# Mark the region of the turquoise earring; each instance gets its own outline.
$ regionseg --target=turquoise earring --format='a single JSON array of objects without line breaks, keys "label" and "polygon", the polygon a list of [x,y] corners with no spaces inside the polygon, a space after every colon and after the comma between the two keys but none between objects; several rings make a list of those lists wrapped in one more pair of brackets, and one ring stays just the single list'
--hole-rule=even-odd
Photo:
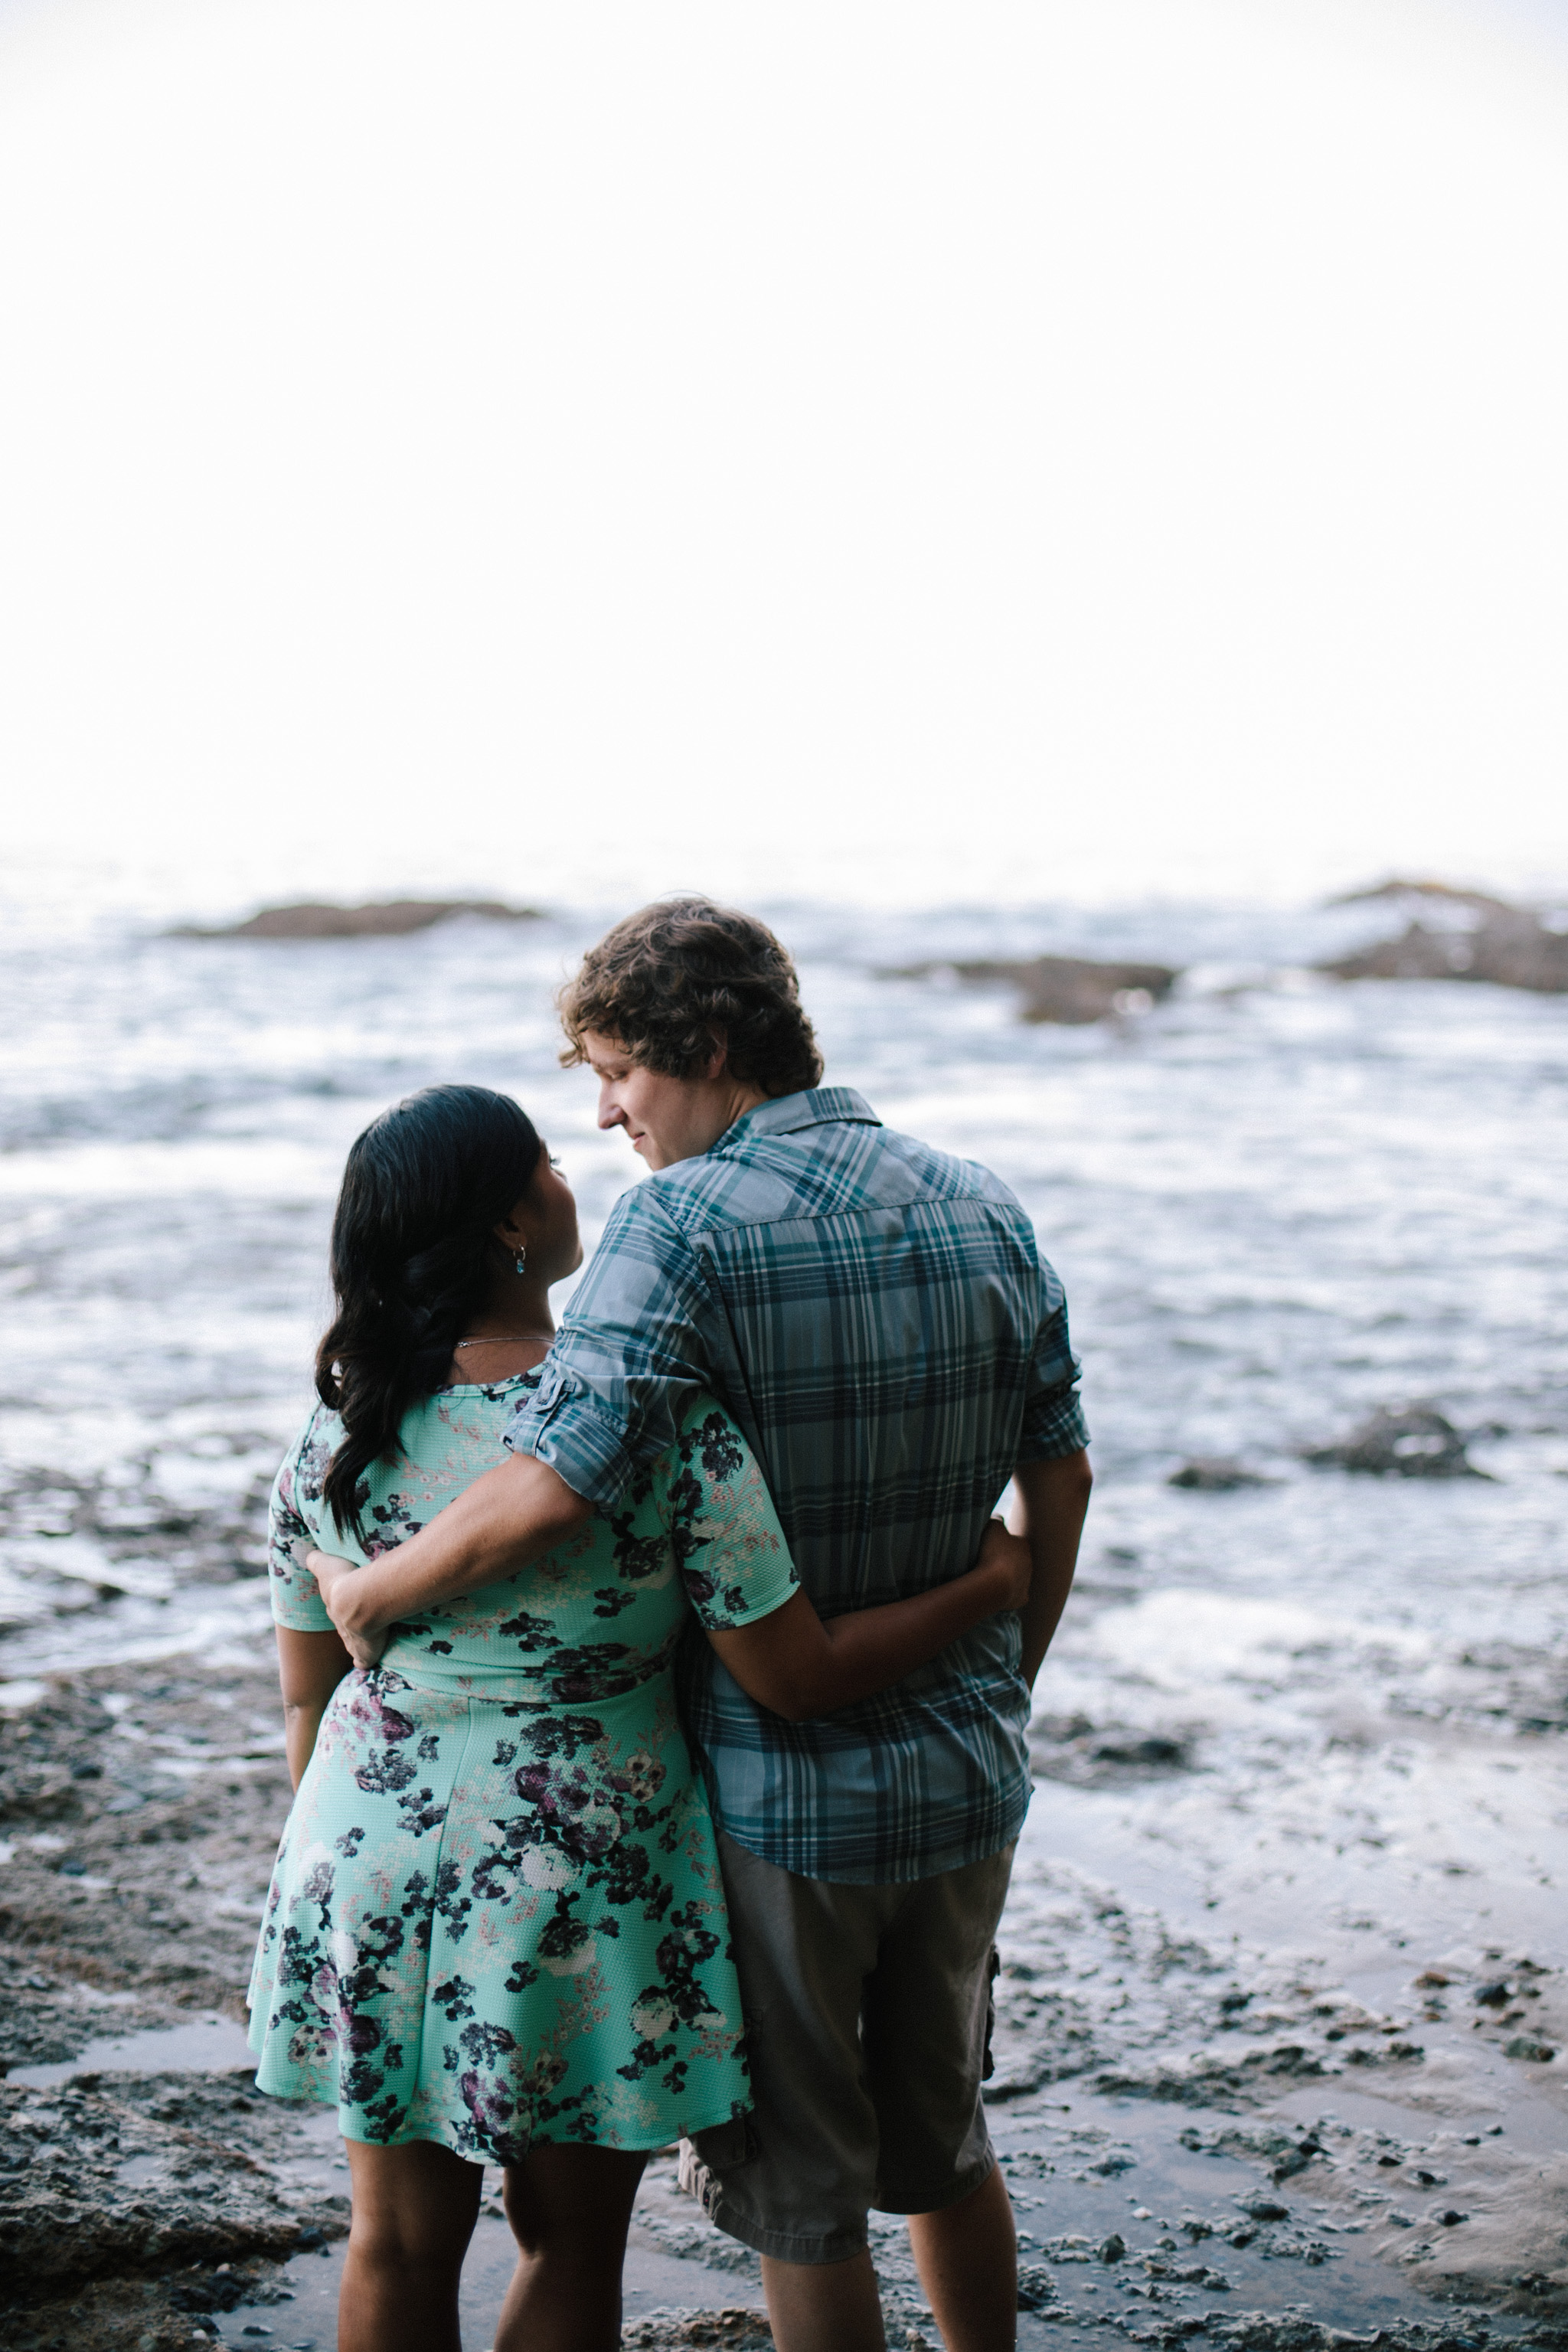
[{"label": "turquoise earring", "polygon": [[521,1276],[526,1272],[527,1257],[525,1245],[520,1245],[514,1261],[516,1273]]}]

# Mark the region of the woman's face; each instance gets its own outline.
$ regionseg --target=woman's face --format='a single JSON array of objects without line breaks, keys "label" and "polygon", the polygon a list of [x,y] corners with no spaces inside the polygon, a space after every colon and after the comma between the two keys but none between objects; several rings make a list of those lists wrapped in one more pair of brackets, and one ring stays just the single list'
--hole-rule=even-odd
[{"label": "woman's face", "polygon": [[550,1284],[563,1279],[581,1265],[584,1253],[579,1233],[575,1198],[545,1145],[528,1191],[514,1207],[508,1223],[526,1245],[530,1273],[538,1272]]}]

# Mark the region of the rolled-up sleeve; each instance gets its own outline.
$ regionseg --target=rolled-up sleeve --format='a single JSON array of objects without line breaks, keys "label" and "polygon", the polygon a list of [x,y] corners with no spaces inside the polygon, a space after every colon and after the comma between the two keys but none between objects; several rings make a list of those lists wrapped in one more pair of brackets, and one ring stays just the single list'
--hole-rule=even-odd
[{"label": "rolled-up sleeve", "polygon": [[1071,1349],[1065,1292],[1056,1271],[1041,1259],[1041,1313],[1026,1389],[1024,1419],[1017,1456],[1020,1462],[1060,1458],[1084,1448],[1090,1441],[1077,1388],[1081,1368]]},{"label": "rolled-up sleeve", "polygon": [[703,1331],[713,1311],[700,1257],[659,1202],[653,1186],[643,1184],[617,1202],[596,1253],[563,1318],[538,1388],[502,1433],[507,1447],[546,1462],[575,1493],[605,1508],[619,1503],[637,1474],[675,1442],[683,1414],[696,1395],[710,1388],[710,1350]]}]

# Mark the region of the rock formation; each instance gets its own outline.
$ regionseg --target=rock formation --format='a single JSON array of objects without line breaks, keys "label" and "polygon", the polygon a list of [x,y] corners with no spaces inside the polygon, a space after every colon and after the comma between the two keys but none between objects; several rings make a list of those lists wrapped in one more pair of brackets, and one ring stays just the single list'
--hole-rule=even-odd
[{"label": "rock formation", "polygon": [[1021,992],[1019,1017],[1028,1023],[1084,1025],[1113,1015],[1137,1013],[1168,994],[1179,974],[1178,969],[1154,964],[1108,961],[1046,955],[1028,961],[973,961],[947,965],[926,963],[889,972],[888,977],[923,977],[937,970],[952,970],[963,981],[973,983],[1013,982]]},{"label": "rock formation", "polygon": [[1171,1486],[1202,1492],[1220,1493],[1276,1483],[1251,1470],[1233,1457],[1205,1457],[1191,1458],[1170,1475],[1166,1482]]},{"label": "rock formation", "polygon": [[1329,1445],[1303,1450],[1301,1458],[1312,1464],[1369,1475],[1439,1478],[1488,1476],[1469,1462],[1463,1435],[1431,1403],[1419,1403],[1402,1409],[1379,1408],[1343,1439]]},{"label": "rock formation", "polygon": [[208,939],[227,938],[313,940],[404,935],[425,929],[458,916],[475,916],[500,921],[541,920],[540,910],[494,901],[395,899],[352,906],[327,903],[305,902],[265,908],[240,923],[216,927],[180,926],[170,936]]},{"label": "rock formation", "polygon": [[[1345,904],[1386,900],[1416,910],[1402,934],[1319,965],[1319,969],[1340,979],[1452,980],[1479,981],[1542,993],[1568,992],[1568,930],[1558,930],[1535,912],[1479,893],[1464,891],[1436,883],[1395,880],[1334,902]],[[1446,920],[1423,919],[1423,912],[1446,917]]]}]

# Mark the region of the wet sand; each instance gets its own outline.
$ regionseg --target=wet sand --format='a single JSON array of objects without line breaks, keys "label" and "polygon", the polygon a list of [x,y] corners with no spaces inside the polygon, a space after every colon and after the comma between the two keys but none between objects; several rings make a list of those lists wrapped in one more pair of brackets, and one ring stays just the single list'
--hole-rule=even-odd
[{"label": "wet sand", "polygon": [[[1040,1729],[1047,1769],[1022,1847],[1005,1929],[990,2107],[1021,2227],[1021,2343],[1203,2341],[1309,2352],[1347,2329],[1391,2347],[1568,2344],[1568,2183],[1554,2058],[1568,2032],[1564,1981],[1544,1957],[1496,1951],[1440,1968],[1417,1946],[1340,1978],[1243,1942],[1222,1891],[1200,1936],[1173,1933],[1168,1856],[1142,1904],[1121,1840],[1142,1808],[1167,1818],[1181,1769],[1162,1748],[1101,1739],[1048,1717]],[[270,1659],[258,1643],[247,1665],[97,1668],[0,1716],[6,1807],[0,1904],[5,2020],[0,2234],[15,2352],[158,2351],[201,2342],[331,2345],[347,2179],[329,2113],[261,2099],[250,2086],[237,2032],[258,1910],[288,1799]],[[659,2158],[644,2184],[628,2265],[626,2341],[642,2345],[763,2343],[758,2263],[710,2228]],[[465,2284],[466,2341],[483,2347],[512,2263],[492,2173]],[[938,2342],[896,2221],[878,2217],[874,2241],[893,2343]],[[1098,1853],[1099,1874],[1067,1849]]]}]

